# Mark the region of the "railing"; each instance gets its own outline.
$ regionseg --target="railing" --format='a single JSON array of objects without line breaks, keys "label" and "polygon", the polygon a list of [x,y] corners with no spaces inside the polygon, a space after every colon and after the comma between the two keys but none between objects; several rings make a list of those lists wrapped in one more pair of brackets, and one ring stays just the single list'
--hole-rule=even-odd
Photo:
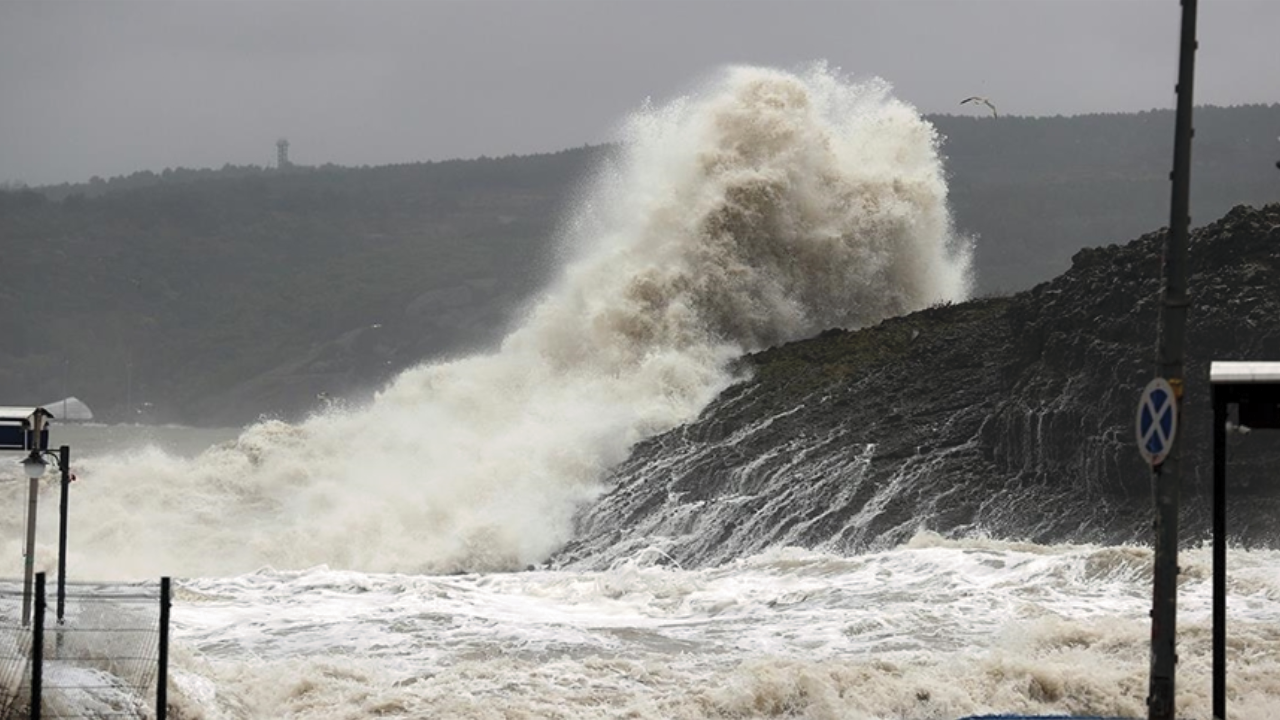
[{"label": "railing", "polygon": [[22,580],[0,580],[0,718],[128,718],[165,720],[167,713],[167,676],[170,585],[168,578],[146,583],[66,583],[66,612],[60,624],[48,610],[43,572],[36,576],[35,611],[31,624],[22,624]]}]

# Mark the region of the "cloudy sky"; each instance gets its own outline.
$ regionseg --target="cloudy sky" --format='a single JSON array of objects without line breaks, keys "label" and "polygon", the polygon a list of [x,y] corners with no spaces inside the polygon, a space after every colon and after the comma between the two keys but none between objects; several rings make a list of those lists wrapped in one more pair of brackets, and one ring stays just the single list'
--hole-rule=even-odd
[{"label": "cloudy sky", "polygon": [[[1173,108],[1180,8],[1175,0],[118,0],[0,0],[0,182],[53,183],[176,167],[273,164],[276,139],[287,136],[295,163],[367,165],[552,151],[610,140],[620,119],[651,97],[656,103],[681,94],[725,64],[748,63],[792,69],[822,60],[854,79],[879,76],[893,83],[896,95],[927,113],[978,113],[981,109],[957,104],[968,94],[988,95],[1009,115],[1047,115]],[[1280,0],[1201,0],[1195,101],[1215,105],[1280,102]]]}]

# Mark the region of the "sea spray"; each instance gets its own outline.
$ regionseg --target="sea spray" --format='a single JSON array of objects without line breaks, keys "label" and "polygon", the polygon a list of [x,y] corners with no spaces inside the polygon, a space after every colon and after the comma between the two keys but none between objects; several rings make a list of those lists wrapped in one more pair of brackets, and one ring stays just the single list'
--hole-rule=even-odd
[{"label": "sea spray", "polygon": [[[851,83],[822,66],[800,74],[740,66],[726,70],[699,92],[637,113],[624,124],[622,150],[598,176],[564,225],[565,264],[558,279],[533,303],[495,353],[414,367],[394,380],[365,408],[321,414],[297,425],[266,421],[246,429],[238,439],[189,460],[153,453],[84,461],[73,507],[72,565],[83,575],[208,575],[323,565],[372,571],[450,572],[514,569],[540,561],[569,538],[572,514],[600,491],[600,478],[636,441],[689,420],[734,378],[727,369],[733,357],[833,327],[857,327],[932,304],[963,299],[968,289],[969,250],[953,233],[935,130],[881,82]],[[38,562],[51,564],[51,523],[45,522]],[[20,525],[19,502],[7,502],[5,524]],[[12,539],[5,548],[11,574],[22,556]]]}]

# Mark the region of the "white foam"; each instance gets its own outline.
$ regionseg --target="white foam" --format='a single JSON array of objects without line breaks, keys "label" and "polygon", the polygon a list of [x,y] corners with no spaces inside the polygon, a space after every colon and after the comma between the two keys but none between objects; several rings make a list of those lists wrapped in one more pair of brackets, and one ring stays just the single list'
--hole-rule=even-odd
[{"label": "white foam", "polygon": [[[193,701],[211,718],[225,705],[254,707],[242,717],[321,717],[319,708],[366,715],[374,705],[401,708],[391,715],[433,714],[461,718],[507,716],[694,718],[721,716],[843,718],[946,717],[1003,712],[1141,717],[1149,659],[1150,550],[1138,547],[1046,546],[977,540],[954,542],[923,535],[905,547],[852,558],[785,548],[716,568],[692,571],[627,562],[605,573],[533,572],[445,577],[364,574],[324,569],[183,582],[186,600],[174,606],[175,638],[201,658],[180,668],[193,677]],[[1232,574],[1246,578],[1231,590],[1232,709],[1242,717],[1265,717],[1280,704],[1276,683],[1276,552],[1232,550]],[[1209,697],[1207,604],[1210,580],[1192,575],[1181,588],[1179,715],[1205,716]],[[1206,550],[1184,552],[1183,566],[1193,570],[1209,560]],[[219,701],[209,705],[207,686],[219,687]]]},{"label": "white foam", "polygon": [[[732,380],[727,363],[740,354],[837,326],[856,327],[937,302],[962,299],[967,291],[968,250],[952,234],[936,134],[913,108],[892,98],[884,82],[850,83],[822,66],[803,74],[742,67],[728,69],[698,94],[638,112],[627,122],[625,153],[603,169],[565,226],[565,268],[494,353],[417,367],[396,378],[367,408],[321,415],[297,426],[268,421],[246,429],[238,439],[189,461],[153,451],[81,462],[73,514],[73,567],[106,577],[237,573],[258,568],[332,567],[376,571],[503,570],[539,562],[569,538],[571,514],[600,491],[600,478],[639,440],[689,420]],[[42,519],[40,563],[49,564],[52,522]],[[10,573],[21,555],[16,539],[0,547]],[[20,526],[20,491],[12,492],[5,521]]]}]

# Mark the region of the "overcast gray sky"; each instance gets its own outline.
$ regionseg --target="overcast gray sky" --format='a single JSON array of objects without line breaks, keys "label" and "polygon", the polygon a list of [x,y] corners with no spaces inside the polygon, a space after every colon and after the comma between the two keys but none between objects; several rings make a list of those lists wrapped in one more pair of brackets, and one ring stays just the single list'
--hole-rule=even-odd
[{"label": "overcast gray sky", "polygon": [[[896,95],[927,113],[979,113],[984,109],[957,105],[968,94],[988,95],[1009,115],[1046,115],[1173,108],[1180,9],[1178,0],[376,0],[94,0],[0,0],[0,182],[53,183],[176,167],[221,167],[224,163],[271,165],[278,137],[288,137],[295,163],[368,165],[552,151],[610,140],[620,119],[650,96],[656,102],[681,94],[724,64],[748,63],[791,69],[822,60],[854,79],[879,76],[894,84]],[[1196,104],[1276,103],[1280,96],[1280,0],[1200,0]]]}]

